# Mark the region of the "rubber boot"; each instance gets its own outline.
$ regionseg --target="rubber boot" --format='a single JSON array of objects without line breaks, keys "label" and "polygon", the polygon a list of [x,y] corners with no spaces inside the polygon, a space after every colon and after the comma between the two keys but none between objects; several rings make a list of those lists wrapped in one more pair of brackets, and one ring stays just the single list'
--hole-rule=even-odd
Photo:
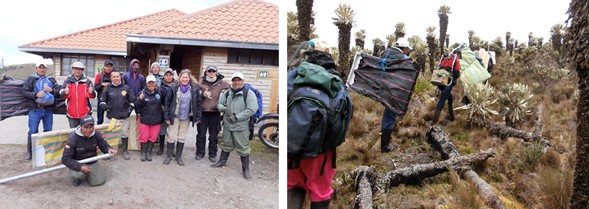
[{"label": "rubber boot", "polygon": [[303,188],[298,187],[294,187],[288,190],[287,191],[287,197],[288,209],[302,209],[304,203],[306,192]]},{"label": "rubber boot", "polygon": [[147,161],[146,160],[147,151],[147,147],[146,143],[140,143],[141,151],[141,155],[140,160],[143,162]]},{"label": "rubber boot", "polygon": [[185,166],[185,165],[182,159],[182,155],[184,144],[184,143],[177,142],[176,153],[176,159],[177,163],[181,166]]},{"label": "rubber boot", "polygon": [[448,114],[449,112],[448,119],[449,121],[453,121],[455,120],[454,113],[453,109],[451,105],[449,105],[449,110]]},{"label": "rubber boot", "polygon": [[130,156],[127,149],[128,149],[128,138],[121,138],[121,145],[120,145],[123,151],[122,154],[124,159],[126,160],[130,160]]},{"label": "rubber boot", "polygon": [[29,162],[32,158],[32,141],[31,136],[28,136],[27,143],[27,149],[26,153],[25,160],[29,160]]},{"label": "rubber boot", "polygon": [[242,167],[243,175],[246,180],[248,180],[252,179],[252,178],[249,172],[249,155],[245,156],[241,156]]},{"label": "rubber boot", "polygon": [[163,163],[164,164],[169,164],[172,159],[172,155],[174,144],[175,143],[172,143],[168,142],[167,145],[167,154],[166,158]]},{"label": "rubber boot", "polygon": [[165,139],[165,135],[159,135],[159,149],[156,154],[158,156],[162,155],[164,151]]},{"label": "rubber boot", "polygon": [[441,113],[441,111],[435,111],[434,114],[433,118],[432,125],[436,125],[439,120]]},{"label": "rubber boot", "polygon": [[395,148],[396,150],[396,145],[390,143],[391,139],[391,135],[393,131],[393,129],[382,129],[381,132],[381,153],[387,153],[393,151]]},{"label": "rubber boot", "polygon": [[324,200],[326,201],[318,202],[311,202],[310,209],[327,209],[329,208],[330,200]]},{"label": "rubber boot", "polygon": [[147,143],[146,158],[147,161],[152,161],[152,157],[151,154],[154,146],[154,142],[150,142],[148,141]]},{"label": "rubber boot", "polygon": [[173,145],[171,149],[172,157],[176,158],[174,157],[176,157],[176,152],[174,150],[175,147]]},{"label": "rubber boot", "polygon": [[228,159],[230,152],[228,152],[222,151],[219,159],[217,162],[217,163],[211,165],[211,167],[221,167],[226,166],[226,163]]}]

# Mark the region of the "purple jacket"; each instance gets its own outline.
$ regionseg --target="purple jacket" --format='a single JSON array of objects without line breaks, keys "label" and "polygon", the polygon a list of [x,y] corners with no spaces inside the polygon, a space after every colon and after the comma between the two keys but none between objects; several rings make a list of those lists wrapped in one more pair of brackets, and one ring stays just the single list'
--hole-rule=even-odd
[{"label": "purple jacket", "polygon": [[136,59],[132,59],[130,63],[130,68],[129,72],[125,73],[123,76],[123,82],[132,89],[133,92],[141,92],[141,90],[145,88],[146,84],[145,77],[141,75],[139,71],[136,72],[134,68],[133,70],[133,65],[136,61],[138,63],[140,62]]}]

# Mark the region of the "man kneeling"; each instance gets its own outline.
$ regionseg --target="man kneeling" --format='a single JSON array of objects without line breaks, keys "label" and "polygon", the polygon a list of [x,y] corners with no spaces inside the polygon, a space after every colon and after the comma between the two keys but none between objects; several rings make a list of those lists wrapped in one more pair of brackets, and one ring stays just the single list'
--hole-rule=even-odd
[{"label": "man kneeling", "polygon": [[95,131],[94,126],[95,122],[91,115],[86,115],[80,121],[80,125],[69,136],[65,146],[62,158],[62,163],[70,169],[69,175],[73,180],[72,184],[75,186],[79,186],[82,180],[87,178],[90,186],[98,186],[104,184],[105,180],[103,169],[100,166],[96,161],[83,164],[81,164],[77,161],[97,156],[97,145],[104,154],[109,153],[114,156],[117,152],[117,150],[112,148],[104,139],[101,133]]}]

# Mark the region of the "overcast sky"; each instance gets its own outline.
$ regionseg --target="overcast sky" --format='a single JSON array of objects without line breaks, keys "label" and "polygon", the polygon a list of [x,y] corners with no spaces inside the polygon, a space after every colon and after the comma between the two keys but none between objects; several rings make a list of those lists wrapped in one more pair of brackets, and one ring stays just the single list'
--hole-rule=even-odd
[{"label": "overcast sky", "polygon": [[[504,43],[506,31],[510,31],[513,38],[519,40],[520,43],[527,42],[529,32],[533,32],[533,37],[544,37],[544,42],[548,42],[551,27],[558,23],[564,23],[568,17],[566,13],[571,0],[555,0],[543,1],[521,0],[414,0],[396,1],[346,0],[340,1],[314,0],[313,9],[316,14],[315,19],[316,33],[331,46],[337,47],[338,28],[333,24],[332,18],[336,17],[335,10],[341,2],[349,4],[356,14],[354,20],[356,24],[352,29],[352,47],[354,43],[354,34],[361,29],[366,29],[366,42],[365,47],[372,49],[372,39],[377,38],[385,40],[386,36],[394,33],[396,23],[403,22],[406,26],[406,38],[418,34],[424,41],[427,34],[425,28],[429,26],[436,26],[435,36],[439,38],[439,18],[436,13],[441,5],[450,6],[449,22],[447,34],[450,34],[450,43],[468,43],[468,30],[473,30],[477,36],[484,40],[491,41],[500,36]],[[287,5],[283,4],[281,8],[296,12],[296,0],[288,0]]]},{"label": "overcast sky", "polygon": [[[227,2],[230,0],[113,0],[90,1],[58,0],[45,1],[31,0],[18,0],[3,4],[0,14],[0,59],[4,59],[4,65],[32,63],[42,60],[40,56],[22,52],[18,50],[18,46],[92,28],[98,27],[174,8],[188,14]],[[279,0],[266,0],[265,1],[278,5]],[[48,59],[43,62],[52,63]]]}]

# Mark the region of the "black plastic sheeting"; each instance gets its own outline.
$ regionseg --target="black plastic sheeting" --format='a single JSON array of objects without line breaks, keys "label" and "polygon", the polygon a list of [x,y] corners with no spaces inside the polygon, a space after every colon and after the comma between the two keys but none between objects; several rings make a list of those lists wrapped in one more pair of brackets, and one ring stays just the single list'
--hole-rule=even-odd
[{"label": "black plastic sheeting", "polygon": [[[10,117],[28,115],[29,109],[29,105],[27,100],[23,94],[23,80],[16,80],[4,75],[0,82],[0,121]],[[55,101],[58,105],[54,110],[54,114],[65,114],[66,112],[65,100],[62,98],[56,98]]]},{"label": "black plastic sheeting", "polygon": [[357,68],[354,72],[354,82],[349,88],[382,104],[399,115],[403,115],[407,110],[415,85],[417,77],[419,74],[419,67],[413,60],[405,58],[401,51],[389,49],[384,54],[383,58],[373,56],[363,53],[361,54],[362,58]]}]

